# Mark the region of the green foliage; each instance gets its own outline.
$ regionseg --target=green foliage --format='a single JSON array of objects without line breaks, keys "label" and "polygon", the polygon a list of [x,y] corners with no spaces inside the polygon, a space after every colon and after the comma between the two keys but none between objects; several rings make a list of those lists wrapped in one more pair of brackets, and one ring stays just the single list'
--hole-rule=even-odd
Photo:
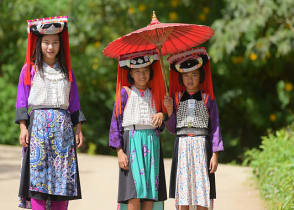
[{"label": "green foliage", "polygon": [[[18,143],[18,127],[14,124],[15,112],[10,110],[15,110],[16,96],[16,89],[14,85],[8,82],[7,81],[5,77],[1,78],[0,76],[0,105],[1,109],[0,122],[0,131],[1,135],[0,140],[0,144],[14,144]],[[1,91],[4,90],[5,88],[5,91]]]},{"label": "green foliage", "polygon": [[256,149],[250,150],[246,152],[246,159],[244,164],[250,163],[250,166],[254,168],[254,173],[257,177],[261,191],[263,196],[268,202],[271,209],[278,209],[289,210],[294,208],[294,138],[294,123],[292,125],[286,128],[280,130],[274,133],[269,133],[269,135],[262,138],[262,145],[260,146],[260,150]]},{"label": "green foliage", "polygon": [[294,21],[293,10],[294,2],[290,0],[277,1],[273,0],[260,0],[256,1],[252,0],[239,0],[233,1],[225,0],[226,6],[223,12],[223,17],[212,24],[215,30],[215,35],[213,39],[214,43],[210,50],[215,61],[223,60],[223,56],[234,54],[241,46],[244,50],[245,57],[254,59],[253,53],[256,55],[260,62],[266,62],[271,55],[278,57],[284,56],[293,53],[294,37],[293,38],[294,28]]},{"label": "green foliage", "polygon": [[211,39],[209,51],[211,57],[214,62],[212,70],[214,78],[214,88],[217,93],[217,98],[220,108],[220,116],[225,142],[226,151],[240,160],[247,149],[260,145],[260,136],[265,135],[268,128],[274,129],[278,129],[292,122],[294,118],[293,111],[293,91],[294,73],[289,66],[294,66],[294,38],[293,34],[294,18],[293,11],[294,1],[287,0],[283,1],[267,0],[237,0],[233,1],[225,0],[225,6],[222,11],[222,18],[218,19],[213,22],[212,26],[215,31],[215,36]]}]

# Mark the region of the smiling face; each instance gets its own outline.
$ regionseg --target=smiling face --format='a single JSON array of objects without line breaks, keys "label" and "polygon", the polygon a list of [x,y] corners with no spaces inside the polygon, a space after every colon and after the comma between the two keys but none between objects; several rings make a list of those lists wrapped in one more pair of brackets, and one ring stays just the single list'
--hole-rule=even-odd
[{"label": "smiling face", "polygon": [[52,34],[54,35],[45,35],[42,37],[41,46],[43,58],[43,61],[50,65],[52,65],[55,63],[57,54],[59,53],[60,47],[60,43],[59,36],[56,34]]},{"label": "smiling face", "polygon": [[140,89],[144,89],[147,88],[148,83],[150,79],[150,68],[148,67],[142,67],[144,68],[139,68],[131,69],[130,74],[133,79],[134,79],[134,83],[136,87]]},{"label": "smiling face", "polygon": [[199,70],[195,70],[193,71],[185,73],[182,73],[182,79],[183,83],[186,88],[186,89],[188,92],[191,91],[198,91],[200,87],[199,88],[200,82],[200,74]]}]

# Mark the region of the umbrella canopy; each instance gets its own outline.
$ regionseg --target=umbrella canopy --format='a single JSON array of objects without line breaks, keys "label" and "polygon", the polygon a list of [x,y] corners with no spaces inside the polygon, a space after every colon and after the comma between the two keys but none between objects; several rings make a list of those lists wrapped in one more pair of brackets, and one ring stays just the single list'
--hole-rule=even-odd
[{"label": "umbrella canopy", "polygon": [[156,48],[160,50],[160,54],[163,55],[172,54],[180,52],[201,44],[206,41],[212,37],[214,33],[212,29],[208,26],[192,24],[174,23],[163,23],[159,22],[156,16],[154,11],[151,23],[147,26],[130,33],[115,40],[107,45],[103,52],[107,56],[113,58],[118,58],[120,55],[147,50],[150,50]]}]

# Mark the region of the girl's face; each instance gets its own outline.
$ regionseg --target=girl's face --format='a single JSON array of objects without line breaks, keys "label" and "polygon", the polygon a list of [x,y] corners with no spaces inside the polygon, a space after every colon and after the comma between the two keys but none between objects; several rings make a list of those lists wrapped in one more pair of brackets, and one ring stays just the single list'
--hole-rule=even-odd
[{"label": "girl's face", "polygon": [[200,72],[197,70],[195,70],[190,72],[184,73],[182,73],[182,78],[184,85],[185,86],[187,91],[194,91],[199,89],[200,79]]},{"label": "girl's face", "polygon": [[56,57],[59,52],[60,46],[59,36],[56,34],[52,34],[54,35],[45,35],[42,37],[41,46],[42,51],[43,59],[46,63],[50,64],[50,65],[55,63]]},{"label": "girl's face", "polygon": [[149,67],[142,67],[144,68],[140,68],[132,69],[130,73],[131,77],[135,80],[134,81],[135,86],[141,89],[145,89],[146,88],[150,78],[150,71]]}]

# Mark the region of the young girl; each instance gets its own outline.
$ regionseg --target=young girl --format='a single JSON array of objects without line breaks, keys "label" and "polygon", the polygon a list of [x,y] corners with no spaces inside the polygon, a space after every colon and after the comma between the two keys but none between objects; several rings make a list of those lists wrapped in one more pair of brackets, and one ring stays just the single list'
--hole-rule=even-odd
[{"label": "young girl", "polygon": [[223,151],[223,144],[219,126],[219,119],[217,105],[214,97],[211,78],[209,58],[206,52],[205,48],[198,48],[174,55],[168,58],[170,65],[170,95],[174,97],[174,104],[172,98],[166,96],[164,103],[168,113],[169,119],[165,122],[169,131],[177,135],[174,147],[170,185],[170,197],[175,198],[175,202],[177,209],[185,210],[192,209],[208,209],[208,207],[213,207],[212,199],[216,198],[214,172],[216,171],[218,163],[218,151]]},{"label": "young girl", "polygon": [[[163,158],[160,144],[159,135],[162,130],[163,113],[161,111],[165,90],[161,69],[158,60],[158,55],[155,50],[152,50],[125,55],[120,57],[119,62],[117,81],[116,100],[114,107],[109,136],[109,145],[117,150],[119,169],[118,210],[153,210],[163,210],[163,201],[167,198],[166,191]],[[121,82],[123,87],[121,89]]]},{"label": "young girl", "polygon": [[[28,22],[28,40],[26,60],[25,64],[21,71],[19,80],[17,96],[16,111],[16,121],[20,126],[20,144],[23,145],[23,157],[19,195],[20,200],[19,207],[40,210],[50,209],[55,210],[66,210],[68,205],[68,200],[77,199],[81,199],[81,194],[77,159],[76,148],[82,146],[83,142],[82,128],[81,123],[86,120],[80,109],[80,105],[77,86],[70,64],[69,44],[68,35],[68,17],[58,17],[30,20]],[[74,134],[73,126],[77,127]],[[28,113],[30,107],[32,111]]]}]

